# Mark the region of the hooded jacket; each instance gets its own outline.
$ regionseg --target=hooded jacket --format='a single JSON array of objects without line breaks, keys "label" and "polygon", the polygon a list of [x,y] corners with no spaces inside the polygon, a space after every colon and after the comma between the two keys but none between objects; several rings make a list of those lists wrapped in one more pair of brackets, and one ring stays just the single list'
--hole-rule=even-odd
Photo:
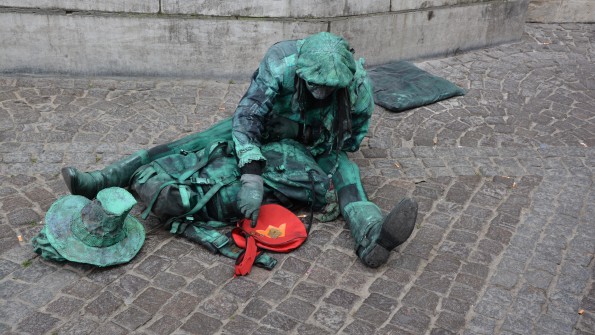
[{"label": "hooded jacket", "polygon": [[[234,114],[232,136],[234,141],[240,168],[253,161],[266,161],[260,150],[261,145],[267,142],[266,120],[276,115],[304,124],[310,128],[314,134],[308,144],[298,138],[315,157],[333,150],[339,150],[352,152],[358,150],[361,142],[367,133],[374,106],[371,83],[363,67],[363,59],[354,61],[346,41],[338,36],[328,33],[320,33],[301,40],[293,40],[276,43],[268,50],[252,78],[250,87],[240,102]],[[338,89],[326,100],[315,100],[302,85],[306,81],[316,84],[344,88],[347,96],[347,118],[340,121],[347,126],[339,127],[334,124],[339,108]]]}]

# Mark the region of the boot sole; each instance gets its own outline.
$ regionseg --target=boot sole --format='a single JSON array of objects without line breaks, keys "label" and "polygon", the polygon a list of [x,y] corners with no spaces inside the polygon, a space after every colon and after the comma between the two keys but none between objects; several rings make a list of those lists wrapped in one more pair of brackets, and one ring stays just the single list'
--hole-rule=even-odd
[{"label": "boot sole", "polygon": [[368,267],[375,268],[380,266],[386,262],[392,250],[406,241],[411,235],[415,226],[418,209],[418,203],[413,199],[407,198],[398,203],[385,219],[382,226],[380,235],[375,245],[362,260]]}]

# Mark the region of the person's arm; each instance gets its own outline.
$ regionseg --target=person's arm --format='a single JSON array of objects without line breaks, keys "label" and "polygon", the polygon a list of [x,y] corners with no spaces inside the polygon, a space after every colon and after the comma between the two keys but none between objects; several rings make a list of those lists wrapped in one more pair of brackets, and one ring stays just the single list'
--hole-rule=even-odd
[{"label": "person's arm", "polygon": [[283,71],[276,72],[272,69],[279,70],[280,59],[273,46],[267,53],[261,62],[259,68],[252,77],[251,85],[237,107],[232,120],[232,135],[241,173],[241,181],[242,185],[238,194],[238,204],[240,212],[246,217],[250,219],[252,227],[256,225],[264,193],[262,173],[265,163],[265,159],[260,150],[265,117],[272,111],[273,103],[281,88]]},{"label": "person's arm", "polygon": [[354,81],[350,88],[350,96],[352,107],[352,132],[351,137],[347,140],[345,142],[342,149],[344,151],[353,152],[358,150],[361,143],[368,131],[370,119],[374,109],[373,91],[369,78],[359,60],[358,65]]},{"label": "person's arm", "polygon": [[238,105],[233,117],[232,134],[239,162],[239,166],[242,170],[245,165],[254,162],[260,162],[247,167],[252,173],[257,166],[263,166],[265,159],[260,150],[265,117],[272,109],[273,103],[281,88],[281,80],[278,75],[270,68],[275,66],[277,57],[269,50],[261,62],[258,70],[254,73],[250,86]]}]

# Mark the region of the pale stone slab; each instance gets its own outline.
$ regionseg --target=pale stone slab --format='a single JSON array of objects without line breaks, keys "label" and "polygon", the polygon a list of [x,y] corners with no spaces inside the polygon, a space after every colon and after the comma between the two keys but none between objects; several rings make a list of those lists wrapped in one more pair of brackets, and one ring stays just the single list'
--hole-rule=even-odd
[{"label": "pale stone slab", "polygon": [[430,8],[447,6],[462,5],[470,5],[479,3],[484,2],[489,2],[494,0],[426,0],[422,1],[418,0],[391,0],[391,11],[402,11],[407,10],[426,9]]},{"label": "pale stone slab", "polygon": [[310,34],[327,30],[327,23],[318,22],[270,21],[242,20],[161,18],[130,16],[48,15],[29,13],[0,13],[0,44],[10,48],[0,48],[0,72],[53,73],[66,73],[91,75],[110,74],[226,77],[248,77],[257,67],[260,59],[271,45],[281,40],[302,38]]},{"label": "pale stone slab", "polygon": [[322,2],[319,0],[302,0],[298,1],[290,1],[291,4],[289,16],[292,17],[315,17],[326,18],[356,15],[360,15],[383,12],[386,12],[390,10],[390,1],[382,0],[369,0],[365,1],[359,0],[329,0]]},{"label": "pale stone slab", "polygon": [[[393,60],[410,59],[422,57],[441,56],[479,47],[496,44],[519,39],[523,31],[524,20],[526,11],[526,0],[516,1],[499,1],[471,6],[445,7],[426,10],[392,13],[367,17],[355,17],[343,20],[332,22],[330,31],[344,36],[359,55],[365,57],[369,65],[382,64]],[[369,34],[373,30],[376,34]]]},{"label": "pale stone slab", "polygon": [[563,2],[557,14],[557,22],[582,22],[595,23],[595,1],[591,0],[568,0]]},{"label": "pale stone slab", "polygon": [[326,1],[322,4],[319,0],[302,0],[298,1],[278,0],[245,0],[241,1],[233,0],[200,0],[194,1],[172,0],[162,0],[162,12],[170,14],[188,14],[222,16],[274,17],[311,18],[321,18],[368,14],[372,13],[385,12],[390,10],[390,0],[370,0],[366,1],[356,0],[330,0]]},{"label": "pale stone slab", "polygon": [[[519,39],[522,33],[528,0],[433,0],[434,4],[452,1],[465,5],[431,7],[424,9],[389,12],[386,1],[370,2],[385,12],[369,14],[297,19],[293,17],[267,18],[248,18],[183,15],[98,15],[73,13],[65,15],[45,10],[24,12],[7,10],[0,12],[0,45],[9,46],[0,49],[0,72],[51,73],[94,75],[129,75],[196,76],[227,78],[245,78],[253,72],[264,53],[273,44],[281,40],[301,38],[313,33],[330,30],[347,38],[360,56],[364,56],[371,65],[384,63],[394,60],[447,55],[462,51]],[[313,0],[303,0],[298,7],[295,2],[267,0],[282,6],[293,5],[298,10],[305,10]],[[355,4],[354,0],[330,1],[328,8],[334,4]],[[355,12],[365,10],[363,5],[354,5],[348,9]],[[217,3],[231,6],[235,3],[222,0]],[[300,12],[290,12],[293,16],[305,15]],[[179,6],[193,3],[178,1]],[[279,11],[292,9],[288,7],[279,7]]]},{"label": "pale stone slab", "polygon": [[287,16],[289,12],[289,1],[285,0],[245,0],[241,1],[229,0],[223,0],[219,1],[213,0],[199,0],[195,1],[175,0],[162,0],[162,11],[167,14],[191,14],[202,15],[225,16],[241,16],[264,17],[280,17]]},{"label": "pale stone slab", "polygon": [[595,22],[595,1],[591,0],[532,0],[529,5],[527,21],[530,22],[551,23],[574,22],[592,23]]},{"label": "pale stone slab", "polygon": [[69,10],[92,11],[123,12],[140,13],[157,13],[159,10],[159,0],[74,0],[0,0],[0,6],[23,8],[55,9],[54,8]]}]

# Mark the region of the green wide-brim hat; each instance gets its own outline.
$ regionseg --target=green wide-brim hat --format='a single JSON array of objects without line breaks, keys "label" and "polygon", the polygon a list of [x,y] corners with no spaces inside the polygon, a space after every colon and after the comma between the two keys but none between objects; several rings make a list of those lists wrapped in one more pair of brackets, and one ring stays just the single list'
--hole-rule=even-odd
[{"label": "green wide-brim hat", "polygon": [[296,69],[296,74],[301,78],[310,83],[320,85],[339,88],[347,87],[353,79],[356,71],[356,64],[348,42],[342,37],[326,32],[322,32],[310,36],[300,41]]},{"label": "green wide-brim hat", "polygon": [[[46,232],[48,241],[62,257],[70,261],[89,264],[104,267],[129,262],[140,251],[145,239],[145,230],[141,223],[128,213],[136,202],[133,196],[125,190],[120,188],[109,188],[98,193],[96,200],[92,201],[82,196],[76,195],[67,195],[54,202],[46,214]],[[112,202],[111,207],[117,210],[121,216],[118,223],[117,235],[109,245],[103,246],[92,246],[89,239],[81,239],[81,233],[88,234],[82,227],[86,227],[83,221],[83,210],[86,206],[99,207],[99,211],[91,207],[92,216],[100,221],[101,210],[105,210],[108,202]],[[101,243],[101,239],[91,236],[95,240]],[[94,225],[99,228],[101,223]],[[73,231],[78,229],[78,235]]]}]

